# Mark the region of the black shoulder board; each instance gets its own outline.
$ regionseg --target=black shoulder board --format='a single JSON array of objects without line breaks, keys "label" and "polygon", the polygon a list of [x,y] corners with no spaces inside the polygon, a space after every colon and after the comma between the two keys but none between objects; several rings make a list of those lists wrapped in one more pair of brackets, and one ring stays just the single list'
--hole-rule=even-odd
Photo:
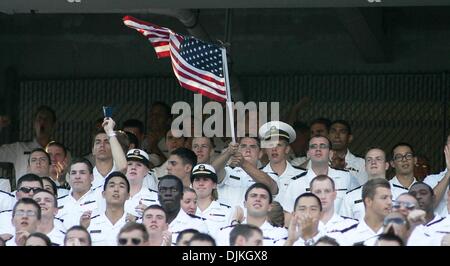
[{"label": "black shoulder board", "polygon": [[149,191],[152,192],[158,193],[158,191],[148,188]]},{"label": "black shoulder board", "polygon": [[344,233],[348,231],[357,227],[359,223],[357,223],[353,225],[340,231],[342,233]]},{"label": "black shoulder board", "polygon": [[67,233],[61,230],[59,230],[61,233],[65,235]]},{"label": "black shoulder board", "polygon": [[307,175],[307,171],[305,171],[305,172],[291,178],[293,180],[297,180],[299,178]]},{"label": "black shoulder board", "polygon": [[93,191],[99,188],[103,187],[103,185],[101,185],[92,189]]},{"label": "black shoulder board", "polygon": [[97,215],[96,215],[92,217],[91,216],[91,220],[100,216],[98,213]]},{"label": "black shoulder board", "polygon": [[0,211],[0,213],[12,212],[12,210],[2,210],[4,211]]},{"label": "black shoulder board", "polygon": [[1,190],[0,189],[0,193],[3,193],[9,196],[14,198],[14,195],[8,192]]},{"label": "black shoulder board", "polygon": [[64,198],[68,196],[69,194],[56,198],[59,200]]},{"label": "black shoulder board", "polygon": [[64,205],[60,206],[58,206],[58,209],[63,209],[64,207]]},{"label": "black shoulder board", "polygon": [[344,216],[341,215],[342,218],[346,219],[355,220],[353,221],[358,221],[358,220],[350,217]]},{"label": "black shoulder board", "polygon": [[331,168],[338,171],[349,172],[349,170],[345,169],[337,168],[330,166],[330,168]]},{"label": "black shoulder board", "polygon": [[426,225],[428,227],[432,225],[440,222],[446,218],[447,217],[441,217],[443,218],[439,219],[438,220]]},{"label": "black shoulder board", "polygon": [[210,213],[210,216],[216,216],[221,217],[225,217],[225,214],[218,214]]},{"label": "black shoulder board", "polygon": [[152,202],[156,202],[156,200],[148,199],[144,198],[140,200]]},{"label": "black shoulder board", "polygon": [[220,230],[224,230],[223,229],[235,227],[237,224],[232,224],[234,225],[230,225],[220,228]]},{"label": "black shoulder board", "polygon": [[258,167],[259,170],[263,170],[263,167],[264,169],[267,165],[267,164],[263,166],[262,165],[259,169]]},{"label": "black shoulder board", "polygon": [[190,217],[202,220],[206,220],[206,219],[195,215],[189,214],[188,214]]},{"label": "black shoulder board", "polygon": [[354,204],[357,204],[363,202],[363,200],[361,199],[357,200],[356,201],[355,199]]},{"label": "black shoulder board", "polygon": [[59,222],[64,222],[64,220],[60,218],[55,217],[54,219],[57,220],[61,221]]},{"label": "black shoulder board", "polygon": [[240,177],[235,176],[231,175],[229,177],[236,180],[240,180]]},{"label": "black shoulder board", "polygon": [[394,187],[400,188],[408,191],[408,189],[404,187],[399,185],[393,184]]},{"label": "black shoulder board", "polygon": [[90,231],[91,235],[93,233],[100,233],[103,231],[101,230],[92,230]]},{"label": "black shoulder board", "polygon": [[293,168],[305,171],[307,171],[307,169],[300,166],[296,166],[292,165]]},{"label": "black shoulder board", "polygon": [[347,194],[351,192],[361,188],[363,186],[359,186],[355,188],[345,193]]},{"label": "black shoulder board", "polygon": [[228,207],[226,208],[231,208],[231,206],[221,203],[220,204],[219,202],[220,206]]}]

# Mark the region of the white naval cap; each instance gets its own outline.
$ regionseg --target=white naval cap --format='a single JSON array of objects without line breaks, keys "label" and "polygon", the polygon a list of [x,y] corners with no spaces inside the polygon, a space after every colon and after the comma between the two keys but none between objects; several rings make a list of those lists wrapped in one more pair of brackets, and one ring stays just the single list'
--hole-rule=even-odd
[{"label": "white naval cap", "polygon": [[294,142],[296,138],[296,133],[294,129],[288,124],[284,122],[278,121],[271,121],[266,123],[259,128],[259,136],[262,141],[262,145],[265,146],[264,143],[267,144],[270,142],[273,143],[273,142],[278,140],[279,139],[284,139],[290,143]]}]

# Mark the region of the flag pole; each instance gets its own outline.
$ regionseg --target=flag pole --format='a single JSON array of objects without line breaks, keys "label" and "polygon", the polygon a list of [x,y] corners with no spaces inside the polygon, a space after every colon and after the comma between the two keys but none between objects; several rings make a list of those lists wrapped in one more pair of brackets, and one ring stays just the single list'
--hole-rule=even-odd
[{"label": "flag pole", "polygon": [[225,83],[227,96],[227,101],[226,101],[230,122],[230,128],[232,140],[233,143],[236,143],[235,131],[234,124],[234,111],[233,104],[231,96],[231,92],[230,88],[228,70],[227,58],[226,53],[226,49],[222,47],[221,49],[222,55],[223,66],[225,79]]}]

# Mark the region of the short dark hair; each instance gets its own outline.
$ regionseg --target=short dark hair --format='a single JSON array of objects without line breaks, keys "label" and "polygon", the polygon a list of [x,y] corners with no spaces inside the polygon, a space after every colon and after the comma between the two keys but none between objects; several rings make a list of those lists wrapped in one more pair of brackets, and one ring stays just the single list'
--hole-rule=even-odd
[{"label": "short dark hair", "polygon": [[35,233],[31,233],[27,238],[26,241],[32,237],[36,237],[41,239],[45,242],[46,246],[52,246],[52,243],[49,237],[46,235],[40,232],[33,232]]},{"label": "short dark hair", "polygon": [[195,229],[190,228],[188,229],[187,229],[180,231],[176,239],[176,245],[178,246],[180,242],[184,235],[189,233],[194,234],[194,235],[199,233],[199,231]]},{"label": "short dark hair", "polygon": [[434,192],[433,188],[424,182],[422,181],[416,181],[418,182],[413,183],[409,189],[408,193],[410,191],[411,191],[412,188],[418,185],[424,185],[430,192],[432,197],[433,195],[434,197]]},{"label": "short dark hair", "polygon": [[252,237],[255,232],[260,233],[262,236],[263,234],[262,230],[258,227],[254,225],[248,224],[238,224],[231,230],[230,235],[229,242],[230,240],[230,246],[235,246],[237,237],[242,236],[247,240],[251,237]]},{"label": "short dark hair", "polygon": [[127,131],[124,131],[124,132],[127,136],[129,144],[134,144],[135,148],[139,148],[140,146],[139,140],[138,139],[136,135],[131,132]]},{"label": "short dark hair", "polygon": [[166,223],[167,221],[167,213],[165,209],[159,205],[154,204],[152,205],[151,205],[145,208],[143,212],[142,219],[143,220],[145,216],[144,214],[149,210],[158,210],[162,211],[165,215]]},{"label": "short dark hair", "polygon": [[347,129],[349,135],[353,134],[352,133],[352,130],[349,122],[345,120],[339,119],[338,120],[334,120],[330,125],[330,130],[331,128],[334,124],[340,124],[344,125]]},{"label": "short dark hair", "polygon": [[400,246],[404,246],[404,243],[402,239],[398,236],[394,234],[390,233],[384,233],[379,235],[377,241],[383,240],[386,241],[394,241],[398,243],[399,243]]},{"label": "short dark hair", "polygon": [[132,222],[128,222],[121,228],[117,237],[119,238],[119,236],[123,233],[131,232],[132,231],[137,230],[142,232],[143,234],[144,243],[145,242],[147,242],[149,238],[149,235],[144,225],[140,223]]},{"label": "short dark hair", "polygon": [[322,181],[329,180],[331,182],[333,190],[333,191],[337,190],[335,188],[335,184],[334,180],[330,177],[326,175],[319,175],[315,177],[311,180],[311,181],[309,185],[312,192],[312,187],[314,182],[318,181]]},{"label": "short dark hair", "polygon": [[129,119],[125,121],[124,120],[122,129],[128,127],[137,128],[143,135],[145,131],[144,127],[144,123],[141,121],[137,119]]},{"label": "short dark hair", "polygon": [[294,204],[294,212],[301,198],[308,197],[312,197],[316,199],[319,205],[319,210],[322,211],[322,205],[320,200],[319,197],[318,198],[315,194],[308,192],[306,192],[302,194],[297,197]]},{"label": "short dark hair", "polygon": [[33,116],[33,120],[36,119],[37,115],[41,112],[49,112],[51,114],[52,122],[55,123],[56,121],[57,120],[55,111],[50,107],[45,105],[40,105],[36,110]]},{"label": "short dark hair", "polygon": [[317,246],[318,243],[324,243],[328,244],[332,246],[340,246],[338,242],[336,241],[337,240],[328,236],[323,236],[319,238],[314,245],[315,246]]},{"label": "short dark hair", "polygon": [[79,158],[74,158],[71,162],[70,166],[69,167],[69,172],[70,174],[70,169],[72,165],[79,163],[81,163],[85,164],[88,168],[89,173],[92,174],[93,172],[93,167],[90,161],[84,158],[83,158],[77,157]]},{"label": "short dark hair", "polygon": [[259,188],[263,189],[267,191],[269,195],[269,203],[272,203],[273,199],[273,196],[271,192],[269,187],[266,185],[262,183],[254,183],[246,190],[245,195],[245,200],[249,199],[248,198],[248,194],[249,194],[251,190],[258,188]]},{"label": "short dark hair", "polygon": [[36,148],[34,149],[33,149],[30,153],[28,157],[28,162],[29,166],[30,164],[31,155],[36,152],[41,152],[45,154],[48,160],[49,164],[51,164],[51,158],[49,154],[42,148]]},{"label": "short dark hair", "polygon": [[[45,180],[49,182],[52,188],[53,192],[52,194],[57,197],[57,189],[58,189],[56,184],[51,178],[47,176],[43,176],[42,178],[41,176],[42,182]],[[44,184],[43,186],[43,190],[45,190],[44,188]]]},{"label": "short dark hair", "polygon": [[399,147],[402,146],[404,146],[409,147],[413,155],[415,156],[415,152],[414,149],[411,144],[410,144],[406,142],[400,142],[396,144],[392,147],[391,152],[391,158],[389,159],[393,160],[394,158],[394,150]]},{"label": "short dark hair", "polygon": [[39,189],[35,191],[33,195],[35,195],[42,192],[43,193],[47,193],[51,195],[53,197],[54,201],[54,207],[57,208],[58,206],[57,196],[49,191],[45,189]]},{"label": "short dark hair", "polygon": [[363,185],[362,190],[362,199],[365,207],[365,200],[366,198],[373,199],[377,188],[384,188],[391,189],[390,183],[385,179],[383,178],[377,178],[369,180]]},{"label": "short dark hair", "polygon": [[321,117],[313,119],[310,123],[310,127],[314,124],[321,124],[325,125],[325,126],[329,132],[329,130],[331,125],[331,120],[327,118]]},{"label": "short dark hair", "polygon": [[174,150],[169,154],[171,155],[175,155],[179,157],[180,157],[184,164],[189,164],[193,167],[192,168],[197,164],[197,157],[195,153],[191,150],[183,147],[181,147]]},{"label": "short dark hair", "polygon": [[250,134],[246,133],[242,138],[241,136],[238,140],[239,145],[244,138],[248,138],[256,140],[256,142],[258,146],[258,148],[261,148],[261,140],[257,137],[251,136]]},{"label": "short dark hair", "polygon": [[107,134],[103,128],[99,128],[101,129],[95,129],[91,137],[91,147],[94,147],[96,137],[100,134],[104,134],[108,135]]},{"label": "short dark hair", "polygon": [[46,151],[49,147],[54,146],[56,146],[61,148],[63,150],[64,156],[67,156],[67,149],[65,145],[60,142],[55,141],[51,141],[46,145],[45,149]]},{"label": "short dark hair", "polygon": [[36,211],[37,219],[40,220],[41,220],[41,210],[40,206],[36,201],[31,198],[23,198],[19,200],[14,204],[12,216],[14,217],[16,213],[16,208],[17,210],[18,205],[22,204],[27,205],[32,205],[36,208],[37,212]]},{"label": "short dark hair", "polygon": [[64,245],[65,245],[67,241],[67,237],[69,233],[69,232],[74,231],[80,231],[84,232],[87,236],[88,241],[88,245],[91,246],[92,244],[92,239],[89,232],[88,233],[87,229],[82,226],[78,225],[74,225],[76,226],[73,226],[67,230],[64,239]]},{"label": "short dark hair", "polygon": [[105,179],[103,190],[105,191],[108,184],[110,180],[114,177],[120,177],[125,180],[126,185],[127,183],[127,188],[128,194],[130,191],[130,184],[127,178],[123,173],[118,171],[113,171],[115,172],[110,173]]},{"label": "short dark hair", "polygon": [[43,187],[42,178],[37,175],[29,173],[22,176],[18,179],[17,188],[20,188],[23,182],[39,182],[41,186],[42,189]]},{"label": "short dark hair", "polygon": [[196,240],[201,241],[205,241],[209,242],[214,246],[216,246],[216,242],[215,239],[208,234],[199,232],[199,233],[194,234],[192,238],[189,240],[188,245],[190,245],[190,243]]}]

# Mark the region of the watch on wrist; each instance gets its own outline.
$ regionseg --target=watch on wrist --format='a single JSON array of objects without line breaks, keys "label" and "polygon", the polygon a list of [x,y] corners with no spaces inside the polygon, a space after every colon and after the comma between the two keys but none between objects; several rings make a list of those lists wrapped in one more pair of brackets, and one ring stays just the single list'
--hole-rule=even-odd
[{"label": "watch on wrist", "polygon": [[310,238],[312,239],[307,239],[305,242],[305,246],[313,246],[315,243],[314,239]]}]

